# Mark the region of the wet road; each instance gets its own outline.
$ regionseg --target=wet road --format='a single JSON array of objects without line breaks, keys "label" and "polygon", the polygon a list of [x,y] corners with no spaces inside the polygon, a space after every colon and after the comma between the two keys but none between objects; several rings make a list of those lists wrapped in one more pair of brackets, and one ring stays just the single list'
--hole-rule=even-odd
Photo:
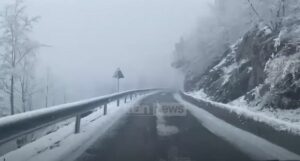
[{"label": "wet road", "polygon": [[[103,138],[98,140],[95,144],[85,151],[85,153],[76,160],[78,161],[215,161],[236,161],[250,160],[250,158],[246,155],[227,142],[216,136],[209,131],[187,111],[186,115],[178,116],[166,116],[162,117],[153,115],[153,110],[149,110],[151,114],[147,115],[143,115],[134,113],[129,113],[121,120],[122,122],[119,126],[112,128]],[[144,98],[140,103],[141,107],[149,107],[151,109],[163,104],[165,105],[169,104],[173,105],[177,103],[172,93],[158,93]]]}]

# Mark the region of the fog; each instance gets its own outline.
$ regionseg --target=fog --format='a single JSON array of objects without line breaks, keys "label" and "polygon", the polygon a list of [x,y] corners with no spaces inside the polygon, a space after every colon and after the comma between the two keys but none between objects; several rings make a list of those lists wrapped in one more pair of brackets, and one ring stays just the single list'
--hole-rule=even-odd
[{"label": "fog", "polygon": [[[185,35],[195,28],[198,18],[208,13],[208,0],[105,0],[91,0],[87,1],[81,0],[26,0],[25,4],[27,8],[26,12],[31,16],[41,16],[40,20],[34,27],[33,38],[48,46],[41,48],[38,54],[38,64],[37,73],[42,79],[46,74],[47,69],[51,74],[52,84],[58,88],[64,88],[71,97],[87,97],[114,92],[116,83],[112,76],[116,68],[120,67],[126,78],[121,80],[121,90],[141,88],[161,87],[168,88],[181,88],[182,84],[182,78],[179,72],[171,67],[172,52],[174,48],[174,44],[179,40],[181,36]],[[10,0],[0,2],[4,4]]]}]

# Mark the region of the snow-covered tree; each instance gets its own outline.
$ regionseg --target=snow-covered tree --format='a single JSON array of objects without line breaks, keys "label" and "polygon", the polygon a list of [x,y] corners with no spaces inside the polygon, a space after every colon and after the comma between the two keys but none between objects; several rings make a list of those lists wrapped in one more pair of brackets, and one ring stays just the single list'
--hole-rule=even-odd
[{"label": "snow-covered tree", "polygon": [[20,65],[21,69],[19,77],[19,84],[20,90],[17,91],[20,93],[22,106],[22,111],[24,112],[33,110],[32,109],[32,95],[33,95],[41,90],[35,80],[34,70],[35,66],[35,57],[26,57],[22,63]]},{"label": "snow-covered tree", "polygon": [[40,45],[39,43],[32,40],[29,35],[33,28],[33,24],[37,21],[38,17],[31,17],[27,16],[25,12],[25,8],[24,4],[22,0],[15,0],[13,4],[7,5],[4,9],[1,14],[0,24],[1,38],[1,50],[2,72],[3,76],[2,83],[4,91],[9,94],[10,106],[12,116],[15,112],[15,107],[16,83],[18,79],[23,79],[23,87],[25,87],[25,83],[29,81],[24,79],[24,70],[24,66],[31,64],[29,63],[25,63],[30,57],[34,56],[36,52]]},{"label": "snow-covered tree", "polygon": [[298,0],[262,0],[264,1],[258,0],[246,0],[248,1],[249,9],[253,12],[255,16],[252,17],[252,19],[257,19],[254,21],[259,22],[261,22],[268,26],[268,27],[274,31],[278,30],[282,26],[282,22],[283,20],[286,16],[295,15],[297,11],[297,13],[299,13],[299,9],[300,1]]}]

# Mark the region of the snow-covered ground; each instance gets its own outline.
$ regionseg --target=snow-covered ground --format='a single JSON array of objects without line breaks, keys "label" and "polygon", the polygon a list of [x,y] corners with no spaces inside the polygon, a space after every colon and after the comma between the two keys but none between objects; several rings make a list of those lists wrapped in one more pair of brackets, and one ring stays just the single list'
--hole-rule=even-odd
[{"label": "snow-covered ground", "polygon": [[[204,127],[217,136],[225,140],[233,145],[251,157],[256,160],[271,160],[275,159],[284,160],[299,160],[300,156],[283,148],[255,135],[231,125],[213,115],[205,110],[198,107],[190,103],[183,100],[179,95],[175,95],[175,99],[184,105],[187,110],[191,112],[191,114],[195,116]],[[236,109],[232,109],[233,111]]]},{"label": "snow-covered ground", "polygon": [[200,90],[198,91],[189,93],[185,93],[188,95],[206,102],[208,102],[216,106],[230,111],[235,113],[239,115],[243,115],[245,117],[250,118],[259,122],[267,123],[268,124],[273,127],[277,130],[282,130],[291,132],[295,134],[300,135],[300,109],[292,110],[282,110],[262,108],[253,106],[249,106],[245,100],[241,98],[227,104],[216,102],[211,100],[203,91],[204,90]]},{"label": "snow-covered ground", "polygon": [[108,104],[108,115],[103,116],[103,109],[98,109],[88,116],[82,119],[81,120],[81,130],[79,134],[74,134],[75,121],[67,125],[62,127],[56,131],[45,136],[32,143],[28,144],[21,148],[14,151],[8,153],[0,158],[0,160],[13,161],[67,161],[67,160],[71,161],[75,159],[87,149],[91,144],[102,136],[107,130],[113,126],[117,125],[118,122],[134,104],[139,102],[140,99],[147,96],[147,94],[127,104],[121,104],[120,107],[117,107],[115,102]]}]

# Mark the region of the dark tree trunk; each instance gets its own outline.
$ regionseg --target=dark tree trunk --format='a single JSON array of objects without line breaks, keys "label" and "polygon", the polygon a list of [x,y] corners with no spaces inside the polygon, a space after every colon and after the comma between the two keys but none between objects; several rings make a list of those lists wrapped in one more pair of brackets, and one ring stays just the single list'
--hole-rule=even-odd
[{"label": "dark tree trunk", "polygon": [[14,77],[12,74],[11,78],[10,93],[10,101],[11,111],[11,115],[14,115],[15,111],[14,106]]},{"label": "dark tree trunk", "polygon": [[22,91],[22,108],[23,112],[26,112],[26,100],[24,91]]}]

